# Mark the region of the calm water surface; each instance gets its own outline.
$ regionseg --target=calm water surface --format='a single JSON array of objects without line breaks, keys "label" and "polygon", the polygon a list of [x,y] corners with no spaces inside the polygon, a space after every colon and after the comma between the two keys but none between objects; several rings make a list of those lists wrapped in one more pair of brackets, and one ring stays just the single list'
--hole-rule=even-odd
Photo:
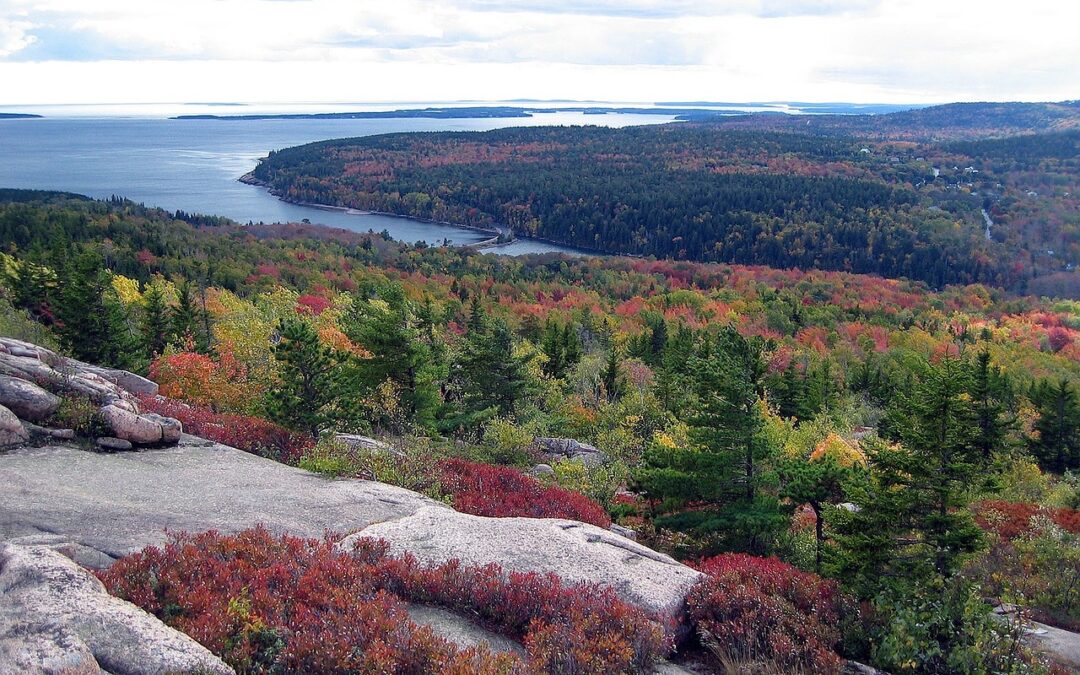
[{"label": "calm water surface", "polygon": [[[139,117],[47,117],[42,119],[0,120],[0,187],[63,190],[100,198],[116,195],[165,209],[226,216],[240,222],[297,222],[303,220],[360,231],[387,229],[396,240],[415,242],[469,244],[486,238],[483,234],[467,229],[387,216],[345,213],[283,203],[262,188],[242,184],[237,180],[271,150],[326,139],[406,131],[483,130],[509,126],[553,124],[595,124],[621,126],[667,122],[671,118],[651,115],[588,115],[562,112],[525,118],[437,120],[427,119],[323,120],[255,120],[251,121],[185,120]],[[571,250],[537,241],[525,240],[493,250],[508,255]]]}]

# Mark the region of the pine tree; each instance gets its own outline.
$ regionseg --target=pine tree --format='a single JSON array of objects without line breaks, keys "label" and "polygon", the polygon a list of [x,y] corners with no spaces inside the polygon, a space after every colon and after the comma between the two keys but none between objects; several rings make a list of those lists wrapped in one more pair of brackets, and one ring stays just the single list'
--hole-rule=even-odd
[{"label": "pine tree", "polygon": [[273,350],[278,366],[278,381],[267,394],[267,412],[270,418],[284,425],[308,433],[316,439],[321,431],[331,426],[343,416],[342,406],[349,392],[348,358],[322,345],[315,330],[308,322],[298,319],[282,319],[278,326],[280,340]]},{"label": "pine tree", "polygon": [[155,284],[150,284],[143,296],[142,337],[142,341],[145,352],[150,359],[162,355],[171,338],[171,326],[168,315],[169,311],[161,288]]},{"label": "pine tree", "polygon": [[101,365],[114,365],[118,352],[118,343],[126,332],[118,323],[118,315],[115,309],[106,306],[105,292],[110,290],[111,275],[103,266],[103,261],[99,255],[89,250],[70,257],[60,269],[58,287],[53,296],[59,337],[66,350],[79,359]]},{"label": "pine tree", "polygon": [[623,386],[623,378],[616,345],[612,342],[604,368],[601,375],[601,379],[606,397],[609,402],[617,400],[621,394]]},{"label": "pine tree", "polygon": [[177,290],[177,304],[172,309],[170,321],[172,327],[173,335],[182,340],[193,340],[196,350],[201,352],[206,351],[208,344],[202,328],[202,311],[196,300],[194,292],[189,281],[184,278]]},{"label": "pine tree", "polygon": [[989,353],[985,349],[978,354],[973,367],[970,392],[976,418],[977,432],[976,443],[984,461],[988,462],[995,454],[1006,449],[1007,433],[1011,424],[1007,418],[1005,406],[1002,401],[1004,393],[1003,377],[999,368],[992,366]]},{"label": "pine tree", "polygon": [[687,412],[692,448],[653,448],[647,453],[644,467],[635,473],[636,484],[651,498],[676,503],[693,502],[704,506],[657,519],[660,525],[722,540],[724,548],[739,549],[760,553],[767,550],[771,539],[785,519],[775,498],[758,492],[762,478],[761,463],[772,451],[763,433],[764,421],[760,405],[764,390],[766,343],[759,338],[745,338],[732,327],[725,327],[715,339],[706,339],[689,362],[687,384],[691,387],[693,403]]},{"label": "pine tree", "polygon": [[900,444],[893,446],[882,443],[869,453],[873,470],[866,482],[849,496],[859,508],[842,522],[838,539],[843,551],[836,574],[848,580],[863,597],[871,597],[892,579],[917,584],[953,576],[965,556],[981,548],[981,535],[966,509],[971,487],[989,468],[978,444],[977,416],[970,398],[969,366],[957,360],[951,358],[928,368],[925,375],[910,392],[901,395],[889,415]]},{"label": "pine tree", "polygon": [[479,327],[467,333],[461,354],[454,365],[454,378],[459,389],[457,410],[450,414],[444,426],[453,429],[475,429],[484,421],[498,415],[512,415],[520,402],[528,392],[530,384],[526,368],[531,357],[515,355],[512,333],[503,320],[488,318],[481,313],[473,313],[477,321],[470,320],[470,324]]},{"label": "pine tree", "polygon": [[372,356],[357,363],[359,383],[369,391],[388,380],[392,382],[400,393],[400,402],[409,421],[414,421],[422,427],[430,427],[433,423],[437,397],[431,349],[435,342],[433,310],[429,305],[426,329],[416,315],[400,284],[387,284],[377,288],[375,298],[354,300],[344,320],[345,331],[349,338],[369,351]]},{"label": "pine tree", "polygon": [[1080,404],[1077,399],[1077,394],[1068,381],[1062,378],[1055,386],[1046,381],[1040,383],[1033,398],[1039,413],[1039,418],[1034,427],[1036,433],[1029,442],[1030,450],[1044,469],[1060,474],[1068,470],[1080,468]]}]

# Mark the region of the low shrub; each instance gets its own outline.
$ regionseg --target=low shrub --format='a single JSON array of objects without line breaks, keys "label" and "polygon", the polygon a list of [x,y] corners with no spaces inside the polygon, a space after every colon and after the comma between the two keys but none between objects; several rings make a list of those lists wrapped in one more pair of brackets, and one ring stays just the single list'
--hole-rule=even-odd
[{"label": "low shrub", "polygon": [[[273,535],[259,527],[229,537],[213,533],[174,536],[163,548],[151,547],[118,561],[100,576],[111,593],[136,604],[199,641],[242,673],[296,672],[313,673],[373,672],[420,673],[605,673],[644,670],[671,646],[658,626],[647,614],[618,600],[610,590],[587,586],[563,586],[556,577],[536,574],[505,574],[497,567],[467,568],[454,561],[434,568],[421,567],[412,557],[388,558],[384,542],[360,539],[351,556],[335,550],[330,540],[320,541]],[[433,603],[464,613],[524,643],[528,663],[511,654],[496,655],[484,648],[460,650],[409,620],[403,601]]]},{"label": "low shrub", "polygon": [[842,661],[835,651],[841,639],[841,619],[850,619],[855,609],[844,607],[845,601],[834,582],[800,570],[775,558],[763,558],[742,554],[724,554],[700,561],[695,567],[708,575],[695,585],[688,598],[690,616],[704,645],[722,662],[729,661],[752,663],[786,672],[801,671],[816,673],[839,672]]},{"label": "low shrub", "polygon": [[297,465],[304,453],[315,445],[314,440],[308,436],[256,417],[227,413],[217,413],[206,407],[187,404],[161,396],[143,397],[140,402],[142,410],[178,419],[183,425],[185,432],[223,444],[291,465]]},{"label": "low shrub", "polygon": [[439,463],[442,474],[441,483],[452,498],[452,505],[456,510],[475,515],[494,517],[562,518],[576,520],[607,528],[611,523],[609,516],[599,504],[584,495],[555,486],[547,486],[516,469],[472,462],[452,457]]},{"label": "low shrub", "polygon": [[985,500],[972,505],[976,523],[985,531],[992,534],[1005,541],[1012,541],[1018,537],[1032,534],[1037,528],[1033,528],[1033,518],[1039,516],[1050,520],[1066,532],[1080,536],[1080,511],[1072,509],[1048,507],[1037,504],[1012,502],[999,500]]},{"label": "low shrub", "polygon": [[336,477],[355,477],[394,485],[422,493],[436,500],[449,500],[441,483],[438,458],[442,455],[432,447],[427,439],[413,438],[392,448],[354,447],[328,434],[305,453],[298,463],[300,467],[310,471]]},{"label": "low shrub", "polygon": [[45,422],[46,426],[57,428],[74,430],[77,436],[88,438],[111,435],[109,427],[100,413],[100,406],[87,396],[67,392],[61,399],[60,405],[56,412]]},{"label": "low shrub", "polygon": [[1070,509],[1044,507],[1034,504],[992,501],[975,504],[976,522],[993,535],[989,547],[968,566],[966,575],[981,585],[984,594],[1026,607],[1032,619],[1070,630],[1080,630],[1080,512]]}]

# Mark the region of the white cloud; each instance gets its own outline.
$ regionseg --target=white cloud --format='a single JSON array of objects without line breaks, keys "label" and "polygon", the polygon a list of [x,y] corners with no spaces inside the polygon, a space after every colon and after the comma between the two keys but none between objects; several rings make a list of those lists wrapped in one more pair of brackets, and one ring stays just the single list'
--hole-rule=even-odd
[{"label": "white cloud", "polygon": [[28,32],[33,28],[33,24],[27,21],[7,19],[0,15],[0,58],[14,54],[26,48],[34,42],[36,38]]},{"label": "white cloud", "polygon": [[[445,89],[449,98],[485,98],[544,96],[650,100],[673,98],[934,101],[970,98],[1074,98],[1080,95],[1080,43],[1073,34],[1080,23],[1080,4],[1055,0],[831,0],[399,0],[392,2],[323,0],[0,0],[0,73],[4,74],[0,103],[20,103],[70,95],[75,72],[99,81],[108,73],[169,73],[169,78],[151,75],[140,90],[147,99],[208,99],[219,87],[213,73],[230,73],[235,79],[229,100],[272,94],[276,99],[340,100],[341,83],[357,72],[384,91],[405,91],[409,99],[435,99]],[[344,98],[380,100],[402,97],[374,93],[366,86]],[[270,87],[270,72],[299,74]],[[158,80],[170,85],[160,94],[151,93]],[[266,77],[267,88],[245,86]]]}]

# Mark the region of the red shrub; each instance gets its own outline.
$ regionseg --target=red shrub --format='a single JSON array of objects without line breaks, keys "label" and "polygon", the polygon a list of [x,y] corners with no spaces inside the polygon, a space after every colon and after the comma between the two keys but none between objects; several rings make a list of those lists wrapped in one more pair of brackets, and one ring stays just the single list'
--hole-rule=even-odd
[{"label": "red shrub", "polygon": [[472,462],[460,459],[448,459],[441,462],[442,484],[453,497],[454,510],[475,515],[494,517],[562,518],[582,521],[606,528],[612,523],[602,506],[584,495],[555,486],[547,486],[513,468]]},{"label": "red shrub", "polygon": [[[138,605],[195,638],[241,672],[432,672],[467,673],[552,672],[601,673],[644,667],[670,647],[658,626],[644,613],[619,601],[610,590],[586,586],[563,587],[555,577],[532,574],[503,574],[498,567],[464,568],[454,562],[432,568],[420,567],[412,557],[388,558],[384,542],[360,540],[351,556],[334,550],[331,542],[274,536],[260,527],[227,537],[212,533],[176,536],[162,549],[152,547],[122,559],[101,575],[109,591]],[[528,667],[513,655],[495,655],[484,649],[459,650],[409,621],[402,600],[434,603],[478,618],[492,628],[524,641],[529,659]]]},{"label": "red shrub", "polygon": [[307,435],[297,433],[268,421],[258,418],[236,414],[216,413],[209,408],[182,403],[162,396],[141,398],[140,405],[142,410],[178,419],[183,424],[184,432],[292,465],[297,464],[302,455],[314,445],[314,441]]},{"label": "red shrub", "polygon": [[1064,508],[1053,508],[1030,503],[1019,503],[1000,500],[985,500],[972,505],[976,523],[985,531],[994,534],[1005,541],[1010,541],[1020,536],[1034,533],[1030,522],[1033,516],[1040,515],[1049,519],[1063,529],[1073,534],[1080,534],[1080,511]]},{"label": "red shrub", "polygon": [[839,627],[843,601],[835,583],[810,573],[803,572],[775,558],[762,558],[741,554],[724,554],[698,562],[696,567],[708,575],[692,589],[688,598],[690,617],[707,643],[713,643],[717,650],[734,658],[765,660],[785,669],[805,669],[815,673],[839,671],[841,660],[834,650],[841,637]]}]

